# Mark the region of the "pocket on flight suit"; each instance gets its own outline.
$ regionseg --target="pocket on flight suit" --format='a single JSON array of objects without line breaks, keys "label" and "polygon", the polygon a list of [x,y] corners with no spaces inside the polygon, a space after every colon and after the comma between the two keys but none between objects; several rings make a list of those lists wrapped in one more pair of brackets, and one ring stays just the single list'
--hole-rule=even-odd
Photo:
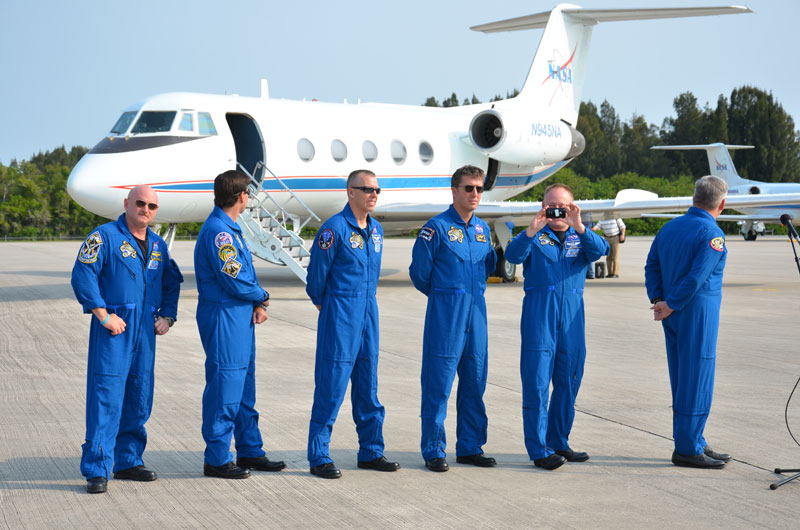
[{"label": "pocket on flight suit", "polygon": [[245,384],[248,365],[242,366],[232,366],[220,367],[219,372],[219,393],[222,405],[238,405],[241,401]]},{"label": "pocket on flight suit", "polygon": [[324,351],[326,360],[353,362],[359,350],[358,345],[362,338],[363,317],[365,310],[365,298],[361,291],[332,291],[323,305],[324,318],[321,318],[325,328],[317,331],[323,335],[319,339]]},{"label": "pocket on flight suit", "polygon": [[466,336],[465,322],[460,324],[459,319],[467,320],[468,314],[463,308],[466,294],[464,289],[450,288],[434,288],[429,295],[429,304],[424,332],[430,354],[438,357],[449,358],[456,358],[463,352]]},{"label": "pocket on flight suit", "polygon": [[97,343],[93,365],[93,372],[100,375],[115,376],[123,376],[127,374],[132,356],[131,343],[134,333],[135,322],[133,322],[135,314],[135,304],[127,304],[118,306],[110,305],[106,308],[109,313],[115,314],[126,323],[126,330],[119,334],[113,336],[110,331],[102,326],[98,325],[95,338]]}]

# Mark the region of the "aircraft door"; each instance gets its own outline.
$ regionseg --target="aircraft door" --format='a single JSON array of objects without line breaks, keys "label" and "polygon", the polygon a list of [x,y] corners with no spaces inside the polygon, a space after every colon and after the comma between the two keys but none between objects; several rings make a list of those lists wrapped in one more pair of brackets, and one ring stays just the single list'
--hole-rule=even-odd
[{"label": "aircraft door", "polygon": [[259,182],[261,182],[265,170],[259,166],[256,171],[256,164],[259,162],[266,164],[266,154],[262,136],[257,123],[251,116],[244,114],[227,113],[226,119],[234,140],[236,152],[236,160]]}]

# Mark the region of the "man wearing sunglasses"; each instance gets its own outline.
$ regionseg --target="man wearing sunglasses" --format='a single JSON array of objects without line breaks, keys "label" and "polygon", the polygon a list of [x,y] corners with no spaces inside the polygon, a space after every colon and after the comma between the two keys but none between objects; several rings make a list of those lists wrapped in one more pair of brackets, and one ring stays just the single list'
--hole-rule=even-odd
[{"label": "man wearing sunglasses", "polygon": [[171,259],[165,241],[148,228],[158,208],[157,194],[149,186],[136,186],[123,202],[125,212],[116,220],[95,228],[81,247],[72,272],[71,285],[85,313],[92,313],[89,344],[86,405],[86,437],[82,447],[81,472],[87,479],[87,492],[104,493],[113,468],[114,478],[141,481],[156,481],[156,473],[144,467],[142,457],[147,439],[145,424],[152,410],[154,372],[155,336],[167,333],[177,317],[177,307],[182,276],[176,263]]},{"label": "man wearing sunglasses", "polygon": [[[258,424],[259,415],[255,407],[255,326],[267,320],[268,293],[259,285],[251,254],[237,219],[247,206],[249,177],[238,170],[229,170],[217,176],[214,182],[214,208],[200,230],[194,252],[194,262],[198,292],[196,319],[206,357],[205,366],[206,384],[202,399],[202,433],[206,446],[204,454],[204,475],[228,479],[244,479],[250,476],[249,468],[261,471],[279,471],[285,467],[284,461],[272,461],[266,457]],[[229,447],[234,436],[237,457],[235,465]]]},{"label": "man wearing sunglasses", "polygon": [[315,367],[315,389],[310,422],[307,454],[311,474],[328,479],[337,479],[342,475],[330,457],[329,446],[333,426],[350,380],[352,411],[359,439],[358,468],[390,472],[396,471],[401,466],[383,457],[384,443],[382,428],[385,412],[377,396],[377,370],[379,349],[379,319],[376,292],[383,248],[383,230],[379,222],[369,215],[375,208],[380,190],[375,174],[367,170],[357,170],[350,173],[346,183],[348,203],[341,212],[328,219],[321,227],[312,246],[308,269],[306,292],[319,311]]},{"label": "man wearing sunglasses", "polygon": [[421,378],[421,451],[427,467],[433,471],[444,472],[450,469],[446,460],[446,442],[444,424],[450,391],[456,374],[459,378],[457,393],[457,423],[456,462],[488,468],[497,464],[494,458],[484,456],[482,446],[486,443],[488,422],[483,399],[486,384],[488,353],[487,317],[484,293],[488,276],[494,271],[497,259],[488,225],[473,214],[481,200],[485,174],[480,168],[468,165],[456,170],[451,179],[452,204],[449,209],[428,221],[420,231],[413,248],[410,276],[416,288],[428,297],[424,333]]},{"label": "man wearing sunglasses", "polygon": [[[567,462],[582,462],[589,459],[588,453],[571,450],[568,440],[575,414],[574,405],[581,382],[586,354],[583,292],[588,268],[591,264],[609,251],[608,243],[582,224],[579,207],[574,203],[571,189],[564,184],[553,184],[546,189],[541,209],[531,221],[529,226],[508,244],[504,257],[511,263],[524,263],[524,296],[521,326],[522,343],[521,360],[523,423],[526,449],[535,466],[552,471]],[[548,401],[551,379],[553,389]]]}]

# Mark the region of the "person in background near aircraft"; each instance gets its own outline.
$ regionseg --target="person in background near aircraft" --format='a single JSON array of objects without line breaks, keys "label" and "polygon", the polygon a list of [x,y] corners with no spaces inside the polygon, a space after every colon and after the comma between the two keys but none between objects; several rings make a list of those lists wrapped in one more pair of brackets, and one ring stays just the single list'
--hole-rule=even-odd
[{"label": "person in background near aircraft", "polygon": [[[546,189],[541,208],[527,228],[509,243],[504,257],[511,263],[524,263],[524,296],[521,325],[522,347],[521,356],[522,398],[524,435],[527,452],[536,467],[553,470],[567,462],[582,462],[589,459],[588,453],[571,450],[568,439],[575,416],[574,405],[582,379],[586,354],[583,294],[587,270],[591,263],[608,253],[608,244],[596,234],[586,228],[581,221],[580,208],[574,203],[571,188],[557,182]],[[551,380],[553,389],[548,408],[548,396]]]},{"label": "person in background near aircraft", "polygon": [[495,458],[484,456],[482,446],[486,443],[488,423],[483,397],[486,385],[488,357],[487,316],[484,294],[487,279],[495,268],[497,257],[493,247],[489,226],[473,213],[480,203],[485,176],[480,168],[468,165],[456,170],[451,179],[453,202],[449,209],[428,221],[421,230],[414,245],[409,273],[415,287],[428,297],[424,333],[421,378],[421,451],[427,467],[433,471],[443,472],[449,469],[446,459],[446,441],[444,424],[449,396],[456,372],[459,378],[457,393],[457,423],[456,462],[483,467],[496,466]]},{"label": "person in background near aircraft", "polygon": [[[198,292],[196,319],[206,357],[205,366],[206,384],[202,399],[202,434],[206,444],[204,456],[204,475],[212,477],[241,479],[250,477],[249,469],[264,471],[279,471],[286,467],[283,461],[272,461],[267,458],[258,426],[259,415],[255,408],[256,397],[255,376],[255,325],[267,320],[268,293],[259,285],[249,249],[236,219],[247,208],[249,177],[238,170],[229,170],[217,176],[214,182],[214,208],[200,230],[194,252],[194,262]],[[237,457],[235,465],[230,448],[232,435],[235,439]]]},{"label": "person in background near aircraft", "polygon": [[306,292],[319,311],[315,367],[315,389],[309,429],[307,454],[311,474],[328,479],[338,479],[342,474],[329,456],[329,446],[333,426],[350,380],[352,409],[359,441],[358,468],[390,472],[400,469],[399,463],[389,461],[383,456],[384,444],[382,429],[385,412],[377,396],[377,371],[379,351],[379,317],[376,296],[383,246],[383,230],[379,222],[369,215],[375,208],[380,190],[375,174],[367,170],[357,170],[350,173],[346,183],[348,201],[343,210],[326,221],[319,230],[312,248],[308,269]]},{"label": "person in background near aircraft", "polygon": [[722,283],[727,251],[723,232],[716,223],[716,218],[724,210],[727,185],[719,176],[704,176],[696,182],[692,205],[686,214],[668,222],[656,235],[647,258],[645,269],[647,295],[652,304],[655,320],[661,322],[664,330],[672,395],[674,451],[671,460],[678,467],[721,468],[732,459],[730,455],[713,451],[702,436],[712,402]]},{"label": "person in background near aircraft", "polygon": [[604,236],[610,247],[606,261],[608,268],[608,278],[618,278],[619,266],[619,247],[621,243],[624,243],[626,227],[621,218],[615,218],[617,219],[600,220],[593,229],[598,230],[602,229]]},{"label": "person in background near aircraft", "polygon": [[136,186],[124,201],[124,212],[117,220],[104,224],[91,233],[81,247],[72,271],[71,283],[77,299],[86,313],[92,312],[88,359],[86,407],[86,440],[82,447],[81,472],[87,479],[87,492],[104,494],[113,463],[114,478],[142,481],[156,481],[156,473],[144,467],[142,458],[147,439],[145,424],[152,410],[154,374],[155,336],[166,334],[177,318],[177,307],[182,276],[176,263],[170,258],[166,243],[148,227],[158,207],[158,196],[149,186]]}]

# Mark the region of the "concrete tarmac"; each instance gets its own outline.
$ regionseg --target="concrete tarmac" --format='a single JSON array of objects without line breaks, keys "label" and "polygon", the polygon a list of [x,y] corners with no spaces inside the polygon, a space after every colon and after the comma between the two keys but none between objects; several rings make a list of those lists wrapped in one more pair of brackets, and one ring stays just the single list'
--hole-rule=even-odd
[{"label": "concrete tarmac", "polygon": [[[78,468],[84,433],[85,385],[89,316],[82,314],[68,282],[80,242],[0,244],[0,459],[0,528],[617,528],[798,528],[800,517],[800,480],[771,491],[775,467],[800,467],[800,452],[784,425],[784,405],[800,372],[797,317],[800,302],[800,279],[788,240],[775,236],[748,243],[731,235],[724,287],[714,404],[705,435],[713,447],[736,458],[724,470],[696,470],[672,466],[670,393],[662,330],[653,320],[644,289],[643,265],[652,238],[631,238],[621,247],[621,278],[592,280],[586,286],[588,360],[570,444],[577,450],[589,451],[592,459],[548,472],[532,467],[523,446],[519,368],[521,283],[490,285],[487,291],[490,359],[486,403],[490,424],[485,453],[498,458],[498,467],[485,469],[455,464],[455,389],[451,397],[447,425],[450,472],[437,474],[426,470],[419,452],[419,379],[426,298],[415,290],[407,275],[412,239],[387,240],[378,295],[381,312],[380,398],[386,408],[386,456],[402,464],[395,474],[356,469],[357,441],[347,398],[332,433],[332,456],[344,474],[340,480],[324,480],[308,474],[306,443],[312,398],[317,315],[301,284],[285,269],[258,262],[260,283],[271,293],[270,320],[257,328],[257,409],[268,456],[287,461],[288,469],[278,473],[256,473],[248,480],[213,479],[202,475],[204,445],[200,432],[204,356],[194,318],[197,296],[192,263],[193,242],[177,242],[173,253],[185,276],[177,323],[168,334],[158,339],[155,396],[145,463],[160,475],[155,483],[111,480],[106,495],[88,495]],[[789,410],[789,422],[800,436],[799,395]]]}]

